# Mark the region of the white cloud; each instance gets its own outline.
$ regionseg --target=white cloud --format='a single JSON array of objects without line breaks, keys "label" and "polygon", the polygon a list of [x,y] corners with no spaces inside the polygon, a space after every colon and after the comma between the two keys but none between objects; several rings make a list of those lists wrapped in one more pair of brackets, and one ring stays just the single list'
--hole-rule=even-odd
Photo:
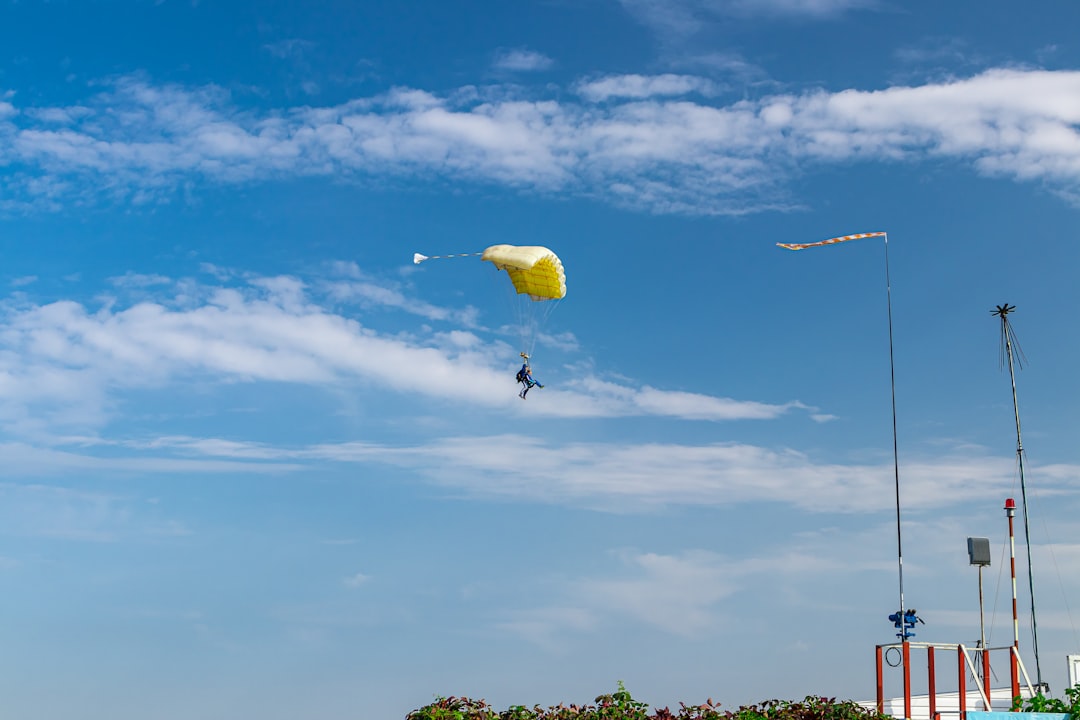
[{"label": "white cloud", "polygon": [[712,628],[713,613],[718,602],[734,593],[738,587],[737,581],[728,573],[722,560],[713,553],[689,552],[682,557],[648,553],[623,558],[633,571],[629,576],[616,578],[595,578],[580,581],[580,592],[598,608],[605,608],[680,635],[693,636]]},{"label": "white cloud", "polygon": [[172,283],[171,279],[162,275],[152,274],[152,275],[129,272],[124,275],[108,279],[110,283],[117,287],[128,288],[144,288],[159,285],[167,285]]},{"label": "white cloud", "polygon": [[768,15],[800,19],[805,18],[824,18],[835,17],[851,10],[876,8],[882,5],[876,0],[703,0],[702,5],[710,11],[719,14],[758,15]]},{"label": "white cloud", "polygon": [[951,67],[972,65],[971,50],[963,39],[944,36],[933,36],[921,40],[918,44],[905,46],[896,49],[893,54],[901,62],[906,64],[921,65],[933,64],[946,65]]},{"label": "white cloud", "polygon": [[669,42],[692,35],[713,23],[723,21],[733,17],[765,17],[775,19],[808,20],[821,20],[834,18],[852,10],[880,8],[883,4],[878,0],[620,0],[621,5],[631,16]]},{"label": "white cloud", "polygon": [[495,623],[496,628],[519,636],[550,652],[558,652],[562,646],[558,635],[566,631],[579,632],[592,630],[598,623],[598,616],[589,609],[578,607],[552,606],[515,611],[505,620]]},{"label": "white cloud", "polygon": [[[673,506],[726,506],[773,503],[815,513],[887,513],[895,508],[894,468],[890,459],[877,463],[818,463],[798,452],[737,443],[690,444],[654,443],[555,442],[522,435],[449,437],[419,445],[399,446],[357,441],[296,447],[267,445],[258,442],[172,436],[145,441],[113,441],[134,455],[121,461],[88,458],[85,467],[154,468],[159,472],[217,472],[234,464],[239,472],[289,472],[324,464],[388,465],[413,471],[435,485],[470,496],[572,506],[610,511],[651,512]],[[917,511],[972,504],[998,492],[1003,498],[1015,489],[1013,458],[966,452],[908,462],[901,466],[902,503],[907,510]],[[1059,466],[1056,476],[1042,467],[1031,469],[1042,478],[1044,496],[1057,499],[1071,497],[1073,485],[1080,479],[1080,466]],[[49,451],[36,455],[39,473],[77,467],[86,442],[75,442],[67,452]],[[25,449],[0,447],[0,461],[26,469]]]},{"label": "white cloud", "polygon": [[717,93],[718,89],[715,83],[705,78],[684,75],[666,74],[651,76],[632,74],[605,77],[580,83],[577,87],[577,92],[590,101],[599,102],[614,98],[633,98],[637,99],[668,96],[679,96],[694,93],[709,96]]},{"label": "white cloud", "polygon": [[795,402],[778,405],[733,400],[728,398],[718,398],[694,393],[660,390],[646,386],[633,394],[633,403],[647,414],[652,415],[708,420],[727,419],[772,419],[784,414],[790,409],[806,407],[800,403]]},{"label": "white cloud", "polygon": [[779,582],[787,586],[809,576],[819,583],[829,576],[848,578],[864,570],[879,570],[881,564],[863,552],[848,552],[842,556],[826,546],[838,543],[835,537],[802,538],[802,547],[763,555],[735,558],[704,550],[689,550],[676,554],[652,552],[621,551],[616,554],[619,562],[604,575],[573,578],[559,583],[560,587],[572,588],[572,592],[551,599],[552,604],[518,612],[512,621],[498,624],[500,628],[514,632],[539,645],[557,649],[567,634],[603,630],[604,622],[617,627],[627,621],[651,625],[674,635],[698,638],[723,631],[737,621],[727,606],[739,606],[733,596],[748,589]]},{"label": "white cloud", "polygon": [[[302,469],[302,463],[281,461],[282,453],[268,453],[262,458],[251,452],[249,459],[264,460],[269,456],[280,460],[274,463],[250,461],[228,458],[222,453],[207,452],[199,457],[179,457],[175,454],[147,453],[145,448],[152,448],[153,444],[104,441],[91,438],[87,441],[77,438],[49,437],[48,446],[14,442],[0,444],[0,458],[10,476],[31,477],[66,476],[81,473],[136,474],[199,473],[290,473]],[[93,450],[98,447],[143,450],[122,457],[93,455]],[[191,446],[205,451],[222,445],[223,441],[211,439],[192,441]]]},{"label": "white cloud", "polygon": [[[26,111],[27,115],[43,123],[65,125],[74,123],[82,118],[92,115],[93,113],[89,108],[78,106],[63,108],[31,108]],[[0,109],[0,116],[2,116],[2,109]]]},{"label": "white cloud", "polygon": [[552,59],[535,51],[520,48],[518,49],[503,49],[497,53],[494,62],[494,67],[499,70],[525,72],[546,70],[554,64]]},{"label": "white cloud", "polygon": [[370,576],[360,573],[356,573],[345,578],[343,582],[347,587],[356,588],[370,581]]},{"label": "white cloud", "polygon": [[[32,536],[75,541],[110,542],[126,537],[143,537],[187,534],[186,530],[172,521],[163,520],[145,511],[137,511],[131,498],[78,489],[36,484],[0,483],[0,518],[7,534],[25,537]],[[0,446],[0,453],[6,454],[7,446]],[[5,465],[9,472],[14,469]]]},{"label": "white cloud", "polygon": [[[679,58],[678,64],[683,67],[697,67],[708,71],[720,77],[730,77],[736,80],[743,86],[763,85],[772,82],[766,70],[759,66],[751,63],[740,54],[728,51],[714,51],[696,54],[684,55]],[[709,89],[718,94],[724,88],[717,84],[713,84]]]},{"label": "white cloud", "polygon": [[[527,436],[506,436],[447,439],[421,447],[326,446],[318,450],[331,456],[389,463],[421,471],[433,481],[480,496],[513,498],[597,508],[643,510],[675,505],[713,505],[775,502],[814,512],[860,513],[886,511],[895,505],[893,463],[873,464],[815,463],[799,452],[733,443],[703,445],[586,443],[550,444]],[[1005,495],[1013,485],[1012,459],[969,454],[908,463],[900,467],[904,506],[914,509],[948,506],[972,501],[996,490]],[[1068,482],[1059,482],[1046,492],[1068,492]],[[1072,467],[1071,478],[1080,477],[1080,468]]]},{"label": "white cloud", "polygon": [[[616,510],[647,510],[669,506],[777,502],[813,512],[880,512],[889,510],[894,498],[892,463],[820,463],[792,450],[736,444],[562,442],[515,434],[449,438],[407,447],[351,442],[294,447],[271,445],[244,439],[168,435],[150,439],[98,438],[126,394],[149,388],[179,388],[193,383],[272,382],[339,389],[361,382],[392,392],[445,399],[502,417],[667,417],[709,421],[773,419],[796,410],[823,415],[798,403],[771,404],[654,388],[596,377],[587,371],[530,395],[527,406],[513,395],[513,379],[497,359],[506,355],[506,346],[454,326],[386,336],[355,318],[330,311],[325,304],[340,287],[319,279],[310,282],[294,277],[251,277],[236,287],[129,274],[116,283],[119,293],[95,308],[65,299],[36,305],[20,295],[0,307],[5,320],[0,329],[0,424],[9,432],[39,443],[0,445],[0,459],[11,472],[39,475],[73,470],[141,472],[288,472],[325,463],[381,464],[408,469],[455,493]],[[930,460],[907,460],[901,468],[905,506],[915,509],[959,504],[995,491],[1008,492],[1014,485],[1014,458],[992,458],[976,447]],[[1053,497],[1080,479],[1080,468],[1052,464],[1036,470],[1045,483],[1044,496]],[[123,292],[138,293],[139,301],[126,302]],[[403,293],[388,304],[410,303]],[[381,283],[368,277],[364,282],[377,289]]]},{"label": "white cloud", "polygon": [[266,44],[262,47],[273,56],[284,59],[289,58],[297,58],[301,57],[312,50],[316,44],[306,40],[295,38],[289,38]]},{"label": "white cloud", "polygon": [[452,320],[468,328],[478,328],[479,310],[472,306],[459,309],[439,307],[408,296],[401,287],[366,275],[355,263],[338,262],[333,265],[334,273],[343,277],[329,280],[322,284],[330,299],[340,302],[352,302],[367,306],[376,306],[397,309],[433,320],[443,321]]},{"label": "white cloud", "polygon": [[640,22],[664,36],[683,36],[691,34],[699,30],[702,24],[701,14],[695,2],[661,0],[620,0],[621,4],[628,13]]},{"label": "white cloud", "polygon": [[[507,347],[497,334],[492,340],[478,334],[475,309],[445,310],[409,298],[398,288],[367,279],[308,283],[296,277],[247,277],[244,285],[231,286],[130,273],[112,280],[118,294],[102,298],[98,307],[63,299],[37,305],[17,296],[0,308],[0,389],[6,400],[0,408],[0,425],[25,436],[86,434],[106,424],[121,393],[133,390],[170,387],[183,383],[278,382],[329,388],[351,387],[362,382],[393,392],[444,399],[517,417],[527,411],[513,391],[514,379],[505,366]],[[609,382],[586,375],[530,395],[527,413],[534,417],[666,416],[701,420],[772,419],[802,406],[797,403],[775,405]],[[412,333],[384,333],[330,307],[338,303],[359,298],[378,307],[398,308],[444,324],[438,328],[420,327]],[[573,338],[551,338],[550,342],[573,347]]]},{"label": "white cloud", "polygon": [[411,88],[325,108],[302,107],[273,114],[240,109],[220,89],[155,86],[140,78],[123,78],[84,106],[93,112],[58,130],[22,113],[0,125],[0,155],[11,167],[5,179],[7,206],[37,203],[47,206],[74,192],[88,199],[102,194],[142,202],[168,196],[190,176],[231,183],[308,175],[363,178],[383,175],[454,176],[456,180],[502,183],[516,188],[577,193],[656,212],[741,213],[786,205],[782,184],[800,168],[850,162],[943,159],[969,163],[980,173],[1048,183],[1057,193],[1075,193],[1080,183],[1080,71],[992,70],[970,78],[873,91],[848,90],[775,95],[723,105],[669,96],[710,91],[708,80],[682,75],[624,76],[588,81],[578,86],[588,96],[608,99],[602,107],[525,96],[525,90],[507,87],[480,94],[471,88],[443,97]]},{"label": "white cloud", "polygon": [[[625,549],[615,552],[616,561],[588,575],[534,583],[537,606],[513,613],[511,621],[498,626],[546,648],[561,649],[582,633],[602,633],[628,625],[650,625],[669,634],[700,639],[745,631],[746,603],[777,602],[776,612],[813,606],[826,616],[850,612],[860,615],[867,603],[881,602],[895,582],[895,525],[885,512],[881,520],[859,528],[847,521],[836,527],[777,534],[776,544],[747,551],[741,545],[738,556],[706,550],[648,551]],[[910,585],[908,599],[918,603],[920,614],[937,634],[946,628],[954,638],[978,637],[978,609],[957,610],[953,607],[972,608],[967,592],[958,597],[952,589],[969,581],[960,575],[969,571],[962,542],[974,518],[986,518],[969,503],[955,516],[928,523],[905,521],[905,566]],[[1056,570],[1063,594],[1075,591],[1076,564],[1080,557],[1076,545],[1037,545],[1035,559],[1040,568]],[[1076,635],[1075,624],[1064,611],[1045,611],[1039,614],[1039,625],[1058,631],[1059,636]],[[995,619],[988,605],[988,638],[995,627],[1011,637],[1007,616]],[[1059,555],[1057,568],[1048,561],[1051,548]],[[930,599],[919,588],[935,588]]]}]

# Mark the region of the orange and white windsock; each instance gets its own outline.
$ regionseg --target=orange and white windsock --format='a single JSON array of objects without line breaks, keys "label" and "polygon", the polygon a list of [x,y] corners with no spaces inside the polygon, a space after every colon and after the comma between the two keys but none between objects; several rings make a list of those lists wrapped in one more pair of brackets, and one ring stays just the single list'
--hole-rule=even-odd
[{"label": "orange and white windsock", "polygon": [[887,232],[869,232],[836,237],[817,242],[800,244],[776,243],[779,247],[791,250],[800,250],[808,248],[833,244],[854,240],[872,237],[887,237]]}]

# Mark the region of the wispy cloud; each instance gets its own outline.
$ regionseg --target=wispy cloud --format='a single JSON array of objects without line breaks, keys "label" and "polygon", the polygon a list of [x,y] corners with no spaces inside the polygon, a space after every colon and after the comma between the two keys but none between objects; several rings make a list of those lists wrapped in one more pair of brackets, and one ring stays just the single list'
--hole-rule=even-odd
[{"label": "wispy cloud", "polygon": [[289,38],[265,44],[263,48],[272,55],[279,58],[300,58],[316,46],[313,42],[297,38]]},{"label": "wispy cloud", "polygon": [[710,553],[690,552],[682,557],[650,553],[624,557],[624,561],[633,572],[629,576],[614,578],[596,578],[583,581],[582,591],[596,607],[608,607],[637,621],[652,624],[679,635],[690,636],[709,629],[713,623],[712,612],[719,601],[731,595],[738,587],[733,577],[726,571],[722,559]]},{"label": "wispy cloud", "polygon": [[[768,72],[762,67],[752,63],[739,53],[728,51],[713,51],[693,54],[680,54],[676,62],[677,67],[696,68],[701,72],[706,72],[717,78],[729,78],[740,87],[761,86],[771,83]],[[718,84],[713,87],[718,91],[722,89],[729,89]]]},{"label": "wispy cloud", "polygon": [[[74,541],[109,542],[132,537],[146,537],[186,534],[186,530],[174,522],[156,518],[144,508],[138,509],[133,499],[104,493],[38,484],[0,483],[0,515],[7,533],[17,536],[49,538]],[[6,454],[7,446],[0,446],[0,454]]]},{"label": "wispy cloud", "polygon": [[579,632],[592,630],[598,625],[600,616],[593,610],[579,607],[552,606],[515,611],[507,614],[506,618],[494,624],[497,629],[516,635],[550,652],[558,652],[562,646],[560,635],[568,631]]},{"label": "wispy cloud", "polygon": [[330,174],[358,179],[408,175],[431,179],[450,172],[456,179],[586,195],[651,212],[740,213],[788,205],[783,188],[787,179],[814,166],[897,160],[920,162],[932,157],[969,163],[978,173],[1046,183],[1060,193],[1075,193],[1080,183],[1080,136],[1075,98],[1080,96],[1080,72],[998,69],[965,79],[871,91],[810,91],[721,104],[683,98],[683,92],[705,93],[709,82],[686,75],[614,76],[578,84],[586,95],[608,100],[602,107],[527,96],[528,91],[510,87],[439,95],[407,88],[330,107],[299,107],[271,113],[239,108],[220,89],[154,85],[139,77],[120,78],[81,106],[90,109],[58,126],[12,107],[0,118],[0,162],[9,168],[3,180],[7,207],[49,206],[74,193],[87,200],[104,195],[131,203],[165,198],[193,178],[220,183],[262,182],[267,179]]},{"label": "wispy cloud", "polygon": [[705,95],[714,95],[718,91],[715,83],[705,78],[684,75],[668,74],[649,76],[635,74],[611,76],[587,81],[578,85],[577,92],[590,101],[598,102],[614,98],[631,98],[638,99],[669,96],[679,96],[694,93]]},{"label": "wispy cloud", "polygon": [[936,36],[927,38],[916,44],[908,45],[897,48],[894,52],[895,57],[903,63],[917,65],[938,64],[953,67],[958,66],[967,66],[972,64],[971,56],[972,51],[962,38]]},{"label": "wispy cloud", "polygon": [[344,578],[343,582],[347,587],[354,588],[360,587],[370,581],[370,576],[362,573],[356,573]]},{"label": "wispy cloud", "polygon": [[[301,446],[278,446],[249,441],[175,436],[141,440],[116,440],[109,442],[129,457],[107,460],[86,456],[85,468],[154,469],[158,472],[216,472],[232,468],[239,472],[293,472],[322,465],[390,466],[405,469],[450,492],[471,497],[562,505],[616,512],[651,512],[677,506],[728,507],[749,504],[775,504],[809,512],[853,514],[888,512],[894,507],[894,469],[888,457],[879,462],[818,462],[793,450],[736,443],[689,444],[669,443],[563,442],[522,435],[448,437],[408,446],[355,441]],[[911,461],[902,467],[905,507],[912,511],[967,505],[999,492],[1003,498],[1015,489],[1014,460],[969,450]],[[1059,472],[1033,468],[1043,480],[1042,494],[1054,498],[1072,497],[1072,487],[1080,478],[1080,466],[1055,466]],[[80,467],[80,453],[88,452],[85,443],[35,454],[38,474]],[[0,446],[0,461],[22,471],[26,468],[25,448]]]},{"label": "wispy cloud", "polygon": [[168,285],[173,282],[170,278],[160,275],[152,275],[129,272],[122,276],[111,278],[109,280],[114,286],[124,288],[145,288],[160,285]]},{"label": "wispy cloud", "polygon": [[853,10],[882,8],[883,4],[877,0],[620,0],[621,5],[635,19],[668,41],[692,35],[712,23],[733,17],[802,20],[823,20],[837,17]]},{"label": "wispy cloud", "polygon": [[[513,434],[452,437],[408,446],[352,442],[285,447],[242,437],[226,438],[163,434],[146,438],[105,435],[128,393],[165,389],[181,390],[194,384],[283,383],[315,388],[350,388],[362,382],[370,391],[448,401],[494,420],[520,417],[661,417],[695,421],[768,421],[798,412],[820,422],[833,416],[797,402],[766,403],[656,387],[595,374],[586,363],[522,403],[513,393],[513,380],[503,361],[509,349],[492,331],[463,328],[469,313],[414,303],[407,285],[366,276],[352,264],[340,264],[327,277],[258,276],[212,268],[211,280],[128,273],[113,280],[114,292],[90,305],[67,299],[33,302],[22,289],[1,305],[0,346],[0,426],[25,442],[0,446],[3,466],[27,476],[69,471],[242,472],[290,472],[320,464],[384,465],[406,469],[453,493],[616,510],[647,510],[669,506],[777,502],[814,512],[878,512],[891,507],[893,468],[887,457],[879,463],[821,463],[793,450],[740,443],[570,442]],[[958,448],[936,458],[904,463],[905,504],[913,508],[961,503],[994,488],[1006,493],[1013,485],[1013,459],[988,456],[980,448]],[[1075,466],[1053,465],[1039,471],[1052,495],[1080,478]],[[409,331],[380,332],[379,314],[387,312],[412,312],[425,320]],[[344,313],[338,306],[355,301],[355,283],[364,286],[360,311]]]},{"label": "wispy cloud", "polygon": [[678,37],[692,34],[700,29],[702,22],[699,3],[683,1],[669,2],[665,0],[620,0],[620,3],[627,12],[639,22],[664,37]]},{"label": "wispy cloud", "polygon": [[[524,436],[505,436],[448,438],[420,447],[399,448],[366,444],[325,446],[306,451],[344,460],[386,463],[419,471],[436,483],[473,495],[617,510],[645,510],[680,505],[722,506],[746,503],[778,503],[813,512],[857,513],[887,511],[894,501],[892,463],[818,463],[799,452],[735,443],[697,445],[664,443],[553,443]],[[903,467],[906,506],[912,509],[951,506],[981,498],[994,491],[1007,494],[1014,485],[1013,459],[969,453],[941,456],[908,463]],[[1070,493],[1068,482],[1056,482],[1044,491],[1051,494]],[[1071,482],[1080,476],[1080,468],[1073,466],[1068,474]]]},{"label": "wispy cloud", "polygon": [[831,18],[853,10],[881,8],[883,4],[877,0],[702,0],[700,4],[711,13],[758,16],[762,15],[800,19],[809,18]]},{"label": "wispy cloud", "polygon": [[[50,437],[38,445],[22,442],[11,442],[0,444],[0,457],[9,475],[21,477],[50,477],[75,475],[82,473],[115,475],[119,474],[136,475],[150,473],[169,474],[210,473],[266,474],[295,472],[303,468],[303,464],[283,458],[281,453],[273,453],[278,462],[258,462],[267,458],[254,456],[244,459],[225,456],[219,453],[190,454],[183,456],[177,453],[147,452],[150,447],[147,443],[76,438]],[[99,448],[107,450],[119,448],[131,451],[122,456],[94,453]],[[193,444],[204,449],[222,445],[221,441],[215,439]]]},{"label": "wispy cloud", "polygon": [[478,327],[479,317],[479,309],[469,306],[459,309],[436,306],[408,296],[400,286],[366,275],[355,262],[339,262],[334,264],[334,272],[337,278],[325,281],[323,285],[331,300],[347,303],[356,303],[366,306],[378,306],[397,309],[433,320],[452,320],[466,327],[473,328]]},{"label": "wispy cloud", "polygon": [[[692,548],[677,552],[622,549],[612,552],[615,560],[591,575],[534,583],[537,605],[512,612],[498,627],[543,647],[559,651],[583,633],[604,633],[628,623],[647,625],[676,636],[700,638],[726,634],[745,623],[745,597],[774,598],[779,613],[784,606],[795,609],[807,606],[806,589],[845,588],[841,596],[825,593],[832,608],[861,612],[868,599],[858,590],[895,582],[895,563],[888,560],[889,536],[896,531],[889,519],[857,527],[850,522],[788,536],[783,544],[734,555]],[[907,524],[905,558],[921,560],[906,567],[921,583],[948,587],[966,567],[962,538],[970,529],[972,514],[970,504],[957,517],[938,516],[938,522]],[[1078,545],[1037,545],[1035,559],[1041,567],[1055,569],[1064,593],[1073,592],[1080,555]],[[921,605],[922,613],[937,631],[952,629],[957,637],[978,637],[978,609],[958,611],[953,606]],[[1076,640],[1076,627],[1065,612],[1040,613],[1040,624],[1057,630],[1061,636]],[[1011,626],[997,628],[1011,634]]]},{"label": "wispy cloud", "polygon": [[505,71],[524,72],[542,71],[550,68],[555,63],[552,59],[538,52],[522,48],[502,49],[496,53],[493,64],[496,69]]},{"label": "wispy cloud", "polygon": [[[409,297],[400,286],[365,278],[349,265],[347,275],[306,281],[292,276],[246,276],[231,285],[132,273],[112,279],[116,293],[100,298],[95,306],[66,299],[35,304],[18,295],[0,307],[0,390],[4,395],[0,424],[25,436],[86,434],[106,424],[119,394],[144,389],[175,387],[188,383],[277,382],[328,388],[364,383],[388,392],[443,399],[515,417],[526,411],[512,390],[514,381],[504,362],[509,350],[497,332],[477,329],[475,309],[441,309]],[[572,378],[529,399],[529,415],[552,417],[658,416],[710,421],[771,419],[804,407],[798,403],[770,404],[611,381],[589,374]],[[379,332],[378,312],[398,309],[438,323],[437,328],[422,324],[410,332]],[[360,302],[359,313],[342,313],[336,306]],[[572,347],[572,337],[552,340]]]},{"label": "wispy cloud", "polygon": [[[557,649],[568,635],[604,629],[627,621],[652,626],[673,635],[698,638],[721,632],[735,621],[728,606],[737,593],[781,581],[786,584],[798,581],[800,577],[813,576],[819,584],[826,576],[842,576],[848,579],[862,571],[879,569],[881,563],[864,552],[839,553],[823,549],[839,540],[824,536],[803,539],[803,547],[747,557],[736,558],[705,550],[687,550],[676,554],[622,550],[615,553],[616,561],[604,574],[577,578],[562,582],[558,586],[574,588],[572,594],[554,592],[549,605],[519,611],[497,626],[544,647]],[[855,532],[843,538],[849,541]]]}]

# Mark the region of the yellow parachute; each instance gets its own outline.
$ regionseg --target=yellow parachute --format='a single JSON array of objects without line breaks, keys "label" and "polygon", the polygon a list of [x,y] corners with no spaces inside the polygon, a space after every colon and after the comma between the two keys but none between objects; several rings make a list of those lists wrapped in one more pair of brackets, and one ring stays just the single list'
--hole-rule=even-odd
[{"label": "yellow parachute", "polygon": [[516,246],[505,244],[491,246],[484,250],[481,257],[483,261],[491,262],[496,268],[506,271],[518,294],[525,294],[535,301],[562,299],[566,294],[566,285],[564,268],[558,256],[546,247],[538,246]]}]

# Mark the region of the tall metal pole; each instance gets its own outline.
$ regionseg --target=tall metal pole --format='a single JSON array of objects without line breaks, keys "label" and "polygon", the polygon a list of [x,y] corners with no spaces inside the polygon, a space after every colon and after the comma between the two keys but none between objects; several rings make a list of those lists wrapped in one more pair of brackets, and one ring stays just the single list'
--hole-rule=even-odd
[{"label": "tall metal pole", "polygon": [[[902,618],[906,609],[904,597],[902,548],[900,483],[898,457],[897,423],[895,383],[895,369],[893,344],[893,327],[891,307],[891,283],[889,271],[888,244],[888,235],[884,234],[885,269],[886,275],[888,328],[889,342],[890,379],[892,414],[892,422],[896,518],[900,613]],[[907,637],[906,630],[902,628],[903,637],[902,642],[907,643]]]},{"label": "tall metal pole", "polygon": [[1013,337],[1013,332],[1007,316],[1016,308],[1006,303],[997,307],[992,313],[1001,319],[1001,332],[1010,375],[1017,441],[1017,452],[1019,476],[1021,489],[1026,551],[1028,567],[1029,593],[1031,601],[1031,619],[1033,646],[1036,668],[1037,682],[1041,689],[1042,683],[1039,655],[1035,601],[1033,587],[1033,574],[1031,558],[1031,548],[1024,468],[1024,455],[1022,443],[1021,428],[1015,379]]},{"label": "tall metal pole", "polygon": [[991,711],[991,675],[989,650],[986,644],[984,618],[983,583],[983,572],[984,564],[978,564],[979,592],[980,628],[980,641],[979,646],[981,650],[983,675],[984,699],[984,711]]},{"label": "tall metal pole", "polygon": [[984,613],[983,576],[983,565],[978,565],[978,572],[979,596],[980,624],[980,639],[979,648],[986,648],[985,632]]}]

